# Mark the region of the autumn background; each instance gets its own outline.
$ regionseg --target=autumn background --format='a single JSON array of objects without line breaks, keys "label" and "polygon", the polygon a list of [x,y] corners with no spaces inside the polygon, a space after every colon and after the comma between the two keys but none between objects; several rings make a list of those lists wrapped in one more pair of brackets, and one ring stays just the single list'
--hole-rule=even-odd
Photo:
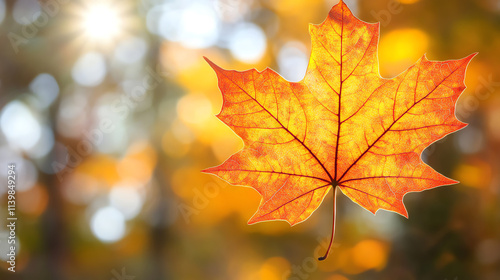
[{"label": "autumn background", "polygon": [[381,76],[392,77],[403,71],[425,53],[430,60],[458,59],[479,51],[468,68],[466,80],[467,89],[457,103],[457,117],[471,125],[434,144],[424,152],[423,159],[438,171],[462,182],[456,185],[407,195],[405,201],[410,220],[390,212],[380,211],[374,216],[339,193],[336,237],[333,251],[327,261],[317,262],[316,257],[323,252],[331,230],[331,193],[309,220],[292,228],[284,222],[260,223],[249,227],[246,223],[257,208],[260,198],[253,189],[230,186],[215,177],[199,172],[206,167],[217,165],[242,147],[242,141],[214,116],[220,109],[222,101],[215,74],[204,60],[205,55],[226,69],[273,68],[290,81],[300,81],[307,66],[310,47],[308,23],[321,23],[336,1],[260,0],[122,0],[80,1],[58,0],[0,0],[0,171],[0,220],[6,224],[7,206],[7,163],[16,163],[17,173],[17,273],[7,272],[7,227],[0,226],[0,279],[148,279],[325,279],[329,280],[384,279],[466,279],[491,280],[500,279],[500,70],[500,2],[496,0],[443,1],[417,0],[346,1],[354,14],[364,21],[381,23],[379,54]]}]

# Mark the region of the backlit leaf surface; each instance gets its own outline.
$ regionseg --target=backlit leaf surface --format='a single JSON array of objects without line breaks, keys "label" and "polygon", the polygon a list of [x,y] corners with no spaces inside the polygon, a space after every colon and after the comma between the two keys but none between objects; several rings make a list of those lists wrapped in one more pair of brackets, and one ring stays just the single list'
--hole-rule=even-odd
[{"label": "backlit leaf surface", "polygon": [[424,56],[406,71],[391,79],[385,79],[380,76],[378,68],[377,48],[379,36],[379,24],[366,23],[357,19],[344,3],[340,3],[332,8],[326,20],[321,25],[310,25],[312,52],[306,75],[300,83],[288,82],[270,68],[260,72],[254,69],[242,72],[225,70],[207,60],[217,74],[220,89],[223,95],[223,107],[218,117],[243,139],[245,146],[221,165],[205,170],[235,185],[251,186],[263,196],[258,210],[249,221],[250,224],[270,220],[284,220],[293,225],[306,220],[319,206],[331,188],[338,188],[352,200],[373,213],[380,209],[386,209],[408,217],[403,201],[404,194],[456,183],[435,171],[421,160],[421,152],[433,142],[466,125],[455,118],[455,103],[465,87],[464,78],[466,67],[475,54],[462,59],[441,62],[429,60]]}]

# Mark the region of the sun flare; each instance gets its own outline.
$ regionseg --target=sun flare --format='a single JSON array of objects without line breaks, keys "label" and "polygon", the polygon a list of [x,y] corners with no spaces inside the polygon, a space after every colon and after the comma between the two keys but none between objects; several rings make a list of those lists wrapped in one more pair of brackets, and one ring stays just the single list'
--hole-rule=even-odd
[{"label": "sun flare", "polygon": [[91,39],[106,40],[115,38],[123,32],[123,26],[122,20],[116,9],[114,9],[111,5],[101,4],[96,4],[91,6],[84,12],[83,17],[82,26],[86,36]]}]

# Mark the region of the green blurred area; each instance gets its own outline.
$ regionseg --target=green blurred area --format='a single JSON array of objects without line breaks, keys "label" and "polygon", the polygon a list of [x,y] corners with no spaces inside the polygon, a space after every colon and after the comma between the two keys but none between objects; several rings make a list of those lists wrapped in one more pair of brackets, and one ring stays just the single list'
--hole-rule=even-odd
[{"label": "green blurred area", "polygon": [[0,0],[0,170],[4,170],[0,175],[0,220],[7,225],[7,164],[16,163],[17,181],[16,207],[18,248],[15,274],[7,271],[7,227],[0,227],[0,279],[133,279],[139,280],[172,279],[322,279],[333,280],[396,279],[400,280],[451,279],[498,280],[500,276],[500,3],[496,0],[455,1],[401,0],[377,1],[357,0],[345,1],[357,17],[368,22],[381,22],[379,54],[382,77],[392,77],[403,71],[425,53],[430,60],[458,59],[479,51],[467,70],[467,88],[457,104],[457,117],[470,126],[430,146],[423,154],[424,161],[443,174],[462,183],[407,195],[404,200],[410,216],[408,220],[394,213],[380,211],[374,216],[342,195],[338,195],[336,237],[332,253],[326,261],[318,263],[315,259],[324,252],[331,230],[332,194],[328,195],[323,204],[308,221],[292,227],[284,222],[245,224],[257,208],[261,197],[252,189],[231,186],[212,176],[201,173],[202,169],[219,164],[243,146],[242,140],[214,116],[223,104],[215,75],[202,56],[208,57],[223,68],[240,70],[273,68],[290,81],[300,81],[307,66],[310,47],[308,23],[321,23],[336,1],[260,0],[93,0],[89,1],[49,0]]}]

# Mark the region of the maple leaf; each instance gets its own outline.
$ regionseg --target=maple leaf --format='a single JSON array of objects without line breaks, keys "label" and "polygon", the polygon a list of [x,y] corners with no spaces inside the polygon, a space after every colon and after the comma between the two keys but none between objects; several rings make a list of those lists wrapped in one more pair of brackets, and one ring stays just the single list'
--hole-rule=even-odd
[{"label": "maple leaf", "polygon": [[[424,56],[400,75],[391,79],[381,78],[378,68],[377,48],[379,36],[379,24],[366,23],[356,18],[341,0],[330,12],[326,20],[321,25],[310,25],[309,31],[312,38],[312,51],[308,68],[303,81],[289,83],[269,67],[260,73],[254,69],[242,72],[224,70],[207,60],[218,76],[219,87],[223,95],[223,105],[218,117],[243,139],[245,147],[219,166],[204,170],[234,185],[251,186],[262,196],[259,208],[248,223],[285,219],[291,226],[306,220],[319,206],[331,188],[339,189],[353,201],[373,213],[382,208],[408,217],[403,201],[404,194],[457,183],[435,171],[421,160],[421,152],[433,142],[467,125],[455,118],[455,103],[465,88],[464,78],[467,65],[475,54],[462,59],[441,62],[430,61]],[[330,246],[334,235],[333,225]]]}]

